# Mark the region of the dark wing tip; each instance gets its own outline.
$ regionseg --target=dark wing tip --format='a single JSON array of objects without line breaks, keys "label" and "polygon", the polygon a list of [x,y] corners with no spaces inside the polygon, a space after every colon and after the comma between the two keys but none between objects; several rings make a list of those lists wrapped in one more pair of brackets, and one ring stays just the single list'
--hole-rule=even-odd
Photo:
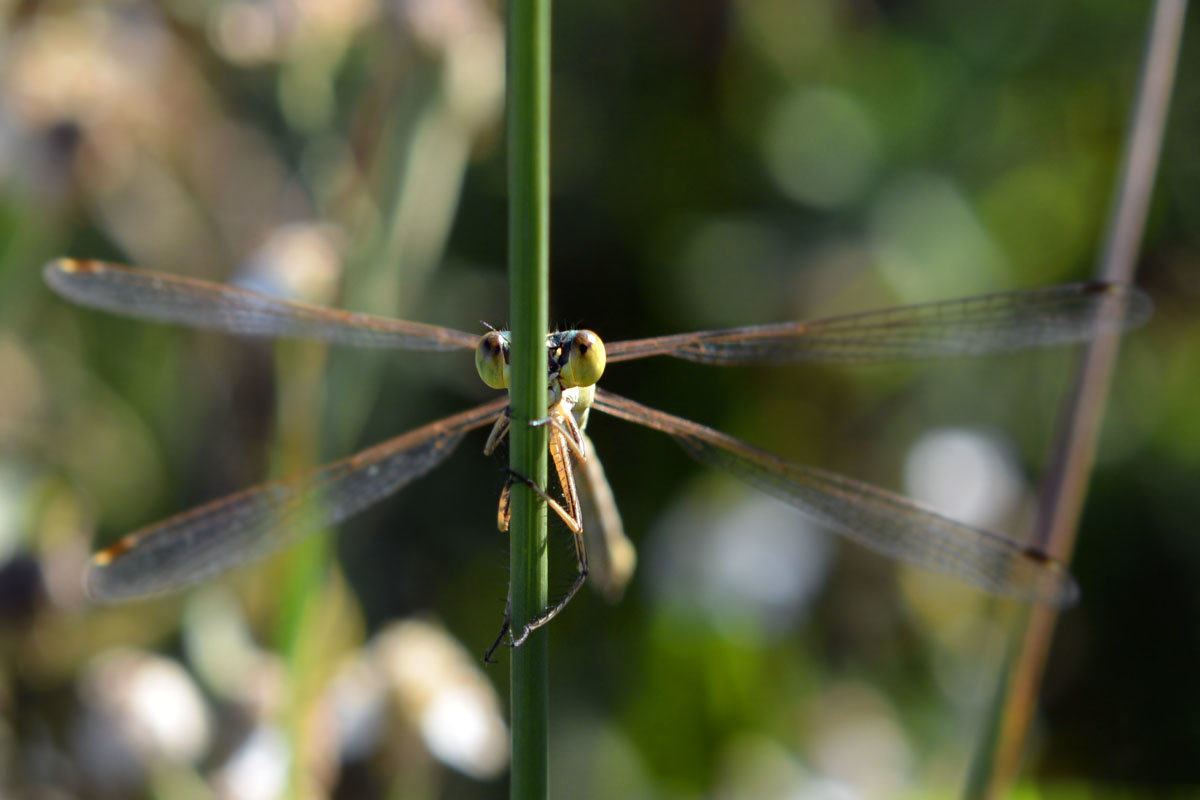
[{"label": "dark wing tip", "polygon": [[1079,602],[1081,595],[1081,591],[1078,582],[1069,574],[1064,571],[1060,585],[1060,592],[1054,604],[1059,610],[1063,610],[1073,607]]},{"label": "dark wing tip", "polygon": [[1139,326],[1148,320],[1153,313],[1155,305],[1153,299],[1145,292],[1135,286],[1125,286],[1127,294],[1125,317],[1125,322],[1127,329]]},{"label": "dark wing tip", "polygon": [[1043,568],[1044,580],[1037,593],[1036,599],[1060,610],[1070,608],[1079,602],[1080,590],[1078,584],[1065,566],[1060,562],[1039,549],[1028,547],[1023,550],[1023,555]]},{"label": "dark wing tip", "polygon": [[45,265],[44,272],[47,276],[54,274],[94,273],[103,271],[106,267],[104,262],[91,259],[78,259],[65,257],[52,260]]},{"label": "dark wing tip", "polygon": [[95,604],[116,604],[146,599],[171,592],[173,587],[153,583],[147,584],[130,578],[121,568],[121,562],[106,564],[93,560],[85,569],[83,577],[84,590],[88,599]]},{"label": "dark wing tip", "polygon": [[98,274],[104,272],[108,267],[105,262],[85,259],[59,258],[49,261],[43,268],[43,278],[46,284],[59,293],[66,295],[72,290],[72,281],[75,276],[84,276]]},{"label": "dark wing tip", "polygon": [[84,572],[83,581],[86,595],[94,603],[112,603],[133,600],[160,593],[160,589],[147,585],[130,574],[130,568],[138,566],[125,557],[138,543],[139,537],[132,534],[123,537],[110,546],[94,553]]},{"label": "dark wing tip", "polygon": [[73,274],[76,270],[76,262],[72,259],[61,258],[47,262],[44,266],[42,272],[45,283],[52,288],[57,289],[62,285],[63,276]]},{"label": "dark wing tip", "polygon": [[94,557],[92,561],[86,568],[82,577],[85,592],[88,599],[94,603],[111,603],[121,600],[124,596],[119,590],[119,586],[113,582],[110,565]]},{"label": "dark wing tip", "polygon": [[1123,328],[1131,329],[1141,325],[1153,314],[1154,302],[1147,293],[1133,285],[1100,280],[1090,280],[1080,284],[1084,295],[1103,295],[1121,303],[1123,312],[1120,316]]},{"label": "dark wing tip", "polygon": [[1090,279],[1092,280],[1083,281],[1080,285],[1083,291],[1090,294],[1103,294],[1114,293],[1122,289],[1124,285],[1098,279]]}]

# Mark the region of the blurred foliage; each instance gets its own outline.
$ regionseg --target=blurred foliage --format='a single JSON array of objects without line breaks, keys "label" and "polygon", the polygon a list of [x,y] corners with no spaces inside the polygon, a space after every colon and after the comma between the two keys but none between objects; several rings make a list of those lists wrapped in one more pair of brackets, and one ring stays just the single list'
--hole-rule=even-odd
[{"label": "blurred foliage", "polygon": [[[505,544],[493,524],[505,460],[478,458],[481,435],[430,477],[328,536],[183,596],[105,609],[87,605],[77,579],[89,551],[130,529],[252,483],[346,453],[485,399],[467,356],[378,354],[243,341],[86,312],[55,297],[40,282],[41,264],[64,253],[264,287],[320,302],[472,329],[505,323],[502,17],[484,0],[126,0],[0,4],[0,795],[18,797],[497,797],[505,795],[500,737],[507,668],[477,669],[505,605]],[[831,0],[671,0],[666,2],[561,4],[555,22],[552,320],[585,325],[612,339],[797,318],[1086,277],[1101,237],[1140,58],[1147,7],[1130,3],[838,3]],[[999,666],[1009,606],[945,579],[904,569],[827,536],[787,510],[693,464],[664,437],[600,417],[591,430],[640,556],[639,573],[619,606],[584,592],[551,627],[554,797],[937,797],[957,794]],[[1075,566],[1084,601],[1061,619],[1020,797],[1064,797],[1197,791],[1200,747],[1200,537],[1200,369],[1198,27],[1185,35],[1179,85],[1139,280],[1158,301],[1157,316],[1124,347]],[[1022,536],[1072,361],[1069,353],[895,368],[718,369],[654,359],[613,368],[604,385],[800,459],[911,492],[912,454],[929,432],[964,431],[990,466],[986,488],[1006,487],[985,524]],[[564,589],[572,572],[569,537],[559,529],[554,568]]]}]

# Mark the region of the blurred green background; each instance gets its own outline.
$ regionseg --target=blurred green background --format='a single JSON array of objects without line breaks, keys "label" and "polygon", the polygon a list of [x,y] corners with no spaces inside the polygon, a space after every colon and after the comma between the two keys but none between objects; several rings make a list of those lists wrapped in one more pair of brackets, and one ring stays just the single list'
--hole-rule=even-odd
[{"label": "blurred green background", "polygon": [[[499,627],[506,589],[506,544],[493,523],[506,457],[480,458],[481,433],[433,474],[328,536],[181,596],[111,608],[89,606],[78,579],[89,552],[127,531],[245,486],[337,457],[487,399],[467,355],[394,354],[247,341],[87,312],[52,295],[40,281],[41,264],[59,255],[101,258],[475,331],[506,323],[502,9],[476,0],[128,0],[0,3],[0,795],[7,797],[505,797],[507,659],[484,672],[479,658]],[[806,317],[1087,278],[1103,233],[1150,8],[1123,2],[981,4],[772,0],[588,3],[554,9],[552,323],[589,326],[608,340]],[[665,437],[595,415],[590,428],[641,561],[625,598],[616,606],[585,590],[551,626],[552,796],[580,798],[954,797],[960,791],[996,680],[1012,606],[950,580],[898,566],[817,529],[786,507],[694,464]],[[1022,797],[1152,796],[1200,793],[1200,368],[1200,127],[1198,27],[1185,31],[1178,86],[1138,280],[1159,309],[1124,345],[1074,565],[1083,602],[1060,619],[1020,790]],[[1024,536],[1073,360],[1069,351],[904,367],[721,369],[659,359],[613,366],[604,386],[795,458],[900,490],[981,526]],[[556,528],[552,585],[565,589],[574,571],[568,534]]]}]

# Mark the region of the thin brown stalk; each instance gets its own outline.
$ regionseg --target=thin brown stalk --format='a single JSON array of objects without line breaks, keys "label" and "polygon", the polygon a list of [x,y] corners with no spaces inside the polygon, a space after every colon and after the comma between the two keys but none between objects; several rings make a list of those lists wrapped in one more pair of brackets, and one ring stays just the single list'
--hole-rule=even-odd
[{"label": "thin brown stalk", "polygon": [[[1132,283],[1153,185],[1156,175],[1186,9],[1186,0],[1157,0],[1147,38],[1141,81],[1129,128],[1127,142],[1105,242],[1095,274],[1103,280]],[[1096,443],[1120,338],[1115,334],[1098,337],[1083,354],[1069,397],[1065,403],[1047,477],[1041,494],[1031,544],[1069,563],[1096,449]],[[972,798],[1004,797],[1019,768],[1027,733],[1056,620],[1056,611],[1040,605],[1027,611],[1011,644],[1011,658],[993,703],[988,738],[980,745],[965,795]]]}]

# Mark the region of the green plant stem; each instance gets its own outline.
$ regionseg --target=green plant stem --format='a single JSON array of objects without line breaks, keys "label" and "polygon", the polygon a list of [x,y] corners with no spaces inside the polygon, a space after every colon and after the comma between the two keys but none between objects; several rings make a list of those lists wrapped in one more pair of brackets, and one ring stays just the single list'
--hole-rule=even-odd
[{"label": "green plant stem", "polygon": [[[549,66],[550,0],[509,0],[507,46],[510,314],[512,335],[510,461],[512,469],[544,488],[548,476],[546,427],[531,427],[528,422],[546,415],[547,393],[545,338],[548,324],[549,162]],[[510,783],[512,798],[543,798],[547,797],[548,757],[547,630],[542,627],[511,653],[511,705],[512,751]],[[528,487],[513,484],[510,535],[511,563],[511,622],[518,635],[528,620],[536,618],[547,605],[546,506]]]}]

